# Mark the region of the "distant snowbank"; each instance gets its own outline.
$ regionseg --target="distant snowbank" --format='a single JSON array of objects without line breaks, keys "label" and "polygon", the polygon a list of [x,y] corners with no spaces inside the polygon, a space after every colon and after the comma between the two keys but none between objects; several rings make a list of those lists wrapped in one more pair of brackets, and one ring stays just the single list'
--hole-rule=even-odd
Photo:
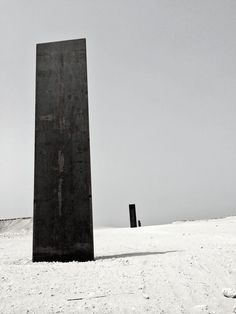
[{"label": "distant snowbank", "polygon": [[0,233],[4,233],[6,232],[13,233],[26,232],[30,232],[32,229],[32,218],[30,217],[24,217],[22,218],[5,219],[1,219],[0,222]]},{"label": "distant snowbank", "polygon": [[227,216],[227,217],[211,218],[207,219],[203,219],[189,220],[179,220],[172,222],[172,224],[187,223],[206,222],[211,221],[209,222],[213,221],[226,220],[230,220],[235,219],[236,221],[236,216]]},{"label": "distant snowbank", "polygon": [[[19,218],[1,219],[0,220],[0,233],[21,233],[32,232],[33,222],[33,218],[31,217],[23,217]],[[236,221],[236,216],[228,216],[230,217],[220,218],[205,219],[197,220],[183,220],[175,221],[171,223],[172,225],[185,224],[192,224],[208,222],[226,221],[228,220],[232,221]],[[95,226],[94,230],[95,228],[96,230],[113,229],[129,229],[129,227],[125,227],[121,228],[108,226]],[[156,226],[157,225],[152,225],[150,226],[144,226],[141,228],[146,227],[151,228]],[[167,226],[170,224],[161,224],[163,225],[159,225],[159,227],[163,226]]]}]

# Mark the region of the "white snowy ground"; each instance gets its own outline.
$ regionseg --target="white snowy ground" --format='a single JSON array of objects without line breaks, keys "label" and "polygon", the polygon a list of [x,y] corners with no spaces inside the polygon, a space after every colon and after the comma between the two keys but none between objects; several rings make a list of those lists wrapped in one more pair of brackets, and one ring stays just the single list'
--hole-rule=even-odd
[{"label": "white snowy ground", "polygon": [[147,312],[160,314],[197,313],[225,314],[236,313],[236,299],[225,297],[222,292],[223,288],[236,288],[236,216],[223,219],[189,222],[180,222],[168,225],[153,226],[134,229],[124,228],[96,229],[94,236],[96,261],[83,263],[31,263],[32,238],[31,223],[28,219],[14,221],[0,222],[0,313],[102,313],[143,313]]}]

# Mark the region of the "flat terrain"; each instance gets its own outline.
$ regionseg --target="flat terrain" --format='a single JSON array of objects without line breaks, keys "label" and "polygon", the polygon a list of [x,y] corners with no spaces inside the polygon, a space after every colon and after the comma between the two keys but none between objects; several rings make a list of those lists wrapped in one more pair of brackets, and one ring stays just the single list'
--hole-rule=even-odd
[{"label": "flat terrain", "polygon": [[220,314],[233,313],[236,299],[223,297],[222,288],[236,288],[236,216],[223,219],[189,222],[178,222],[167,225],[144,227],[135,229],[121,228],[95,229],[95,249],[96,261],[83,263],[31,263],[32,237],[31,219],[0,221],[0,313],[104,313],[143,313],[147,312],[159,314],[197,313]]}]

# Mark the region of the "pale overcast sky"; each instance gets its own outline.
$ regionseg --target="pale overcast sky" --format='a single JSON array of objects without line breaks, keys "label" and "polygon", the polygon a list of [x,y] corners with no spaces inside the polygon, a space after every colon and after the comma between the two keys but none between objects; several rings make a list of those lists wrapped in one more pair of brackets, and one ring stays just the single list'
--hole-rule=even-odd
[{"label": "pale overcast sky", "polygon": [[182,219],[196,219],[236,215],[236,24],[236,0],[58,0],[0,0],[0,152],[0,218],[32,216],[33,194],[34,121],[35,99],[35,43],[82,38],[87,38],[87,51],[92,171],[93,206],[95,225],[114,225],[125,226],[129,224],[128,203],[136,203],[138,217],[144,225],[164,223]]}]

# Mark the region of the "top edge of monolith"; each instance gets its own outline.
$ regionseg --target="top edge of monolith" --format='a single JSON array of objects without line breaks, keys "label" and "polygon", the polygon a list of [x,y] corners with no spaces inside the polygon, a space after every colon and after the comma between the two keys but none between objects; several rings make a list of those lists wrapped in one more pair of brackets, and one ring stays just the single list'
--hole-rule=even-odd
[{"label": "top edge of monolith", "polygon": [[67,40],[55,41],[48,42],[36,43],[36,46],[46,45],[53,44],[53,45],[65,43],[80,41],[85,41],[86,43],[86,38],[80,38],[78,39],[71,39]]}]

